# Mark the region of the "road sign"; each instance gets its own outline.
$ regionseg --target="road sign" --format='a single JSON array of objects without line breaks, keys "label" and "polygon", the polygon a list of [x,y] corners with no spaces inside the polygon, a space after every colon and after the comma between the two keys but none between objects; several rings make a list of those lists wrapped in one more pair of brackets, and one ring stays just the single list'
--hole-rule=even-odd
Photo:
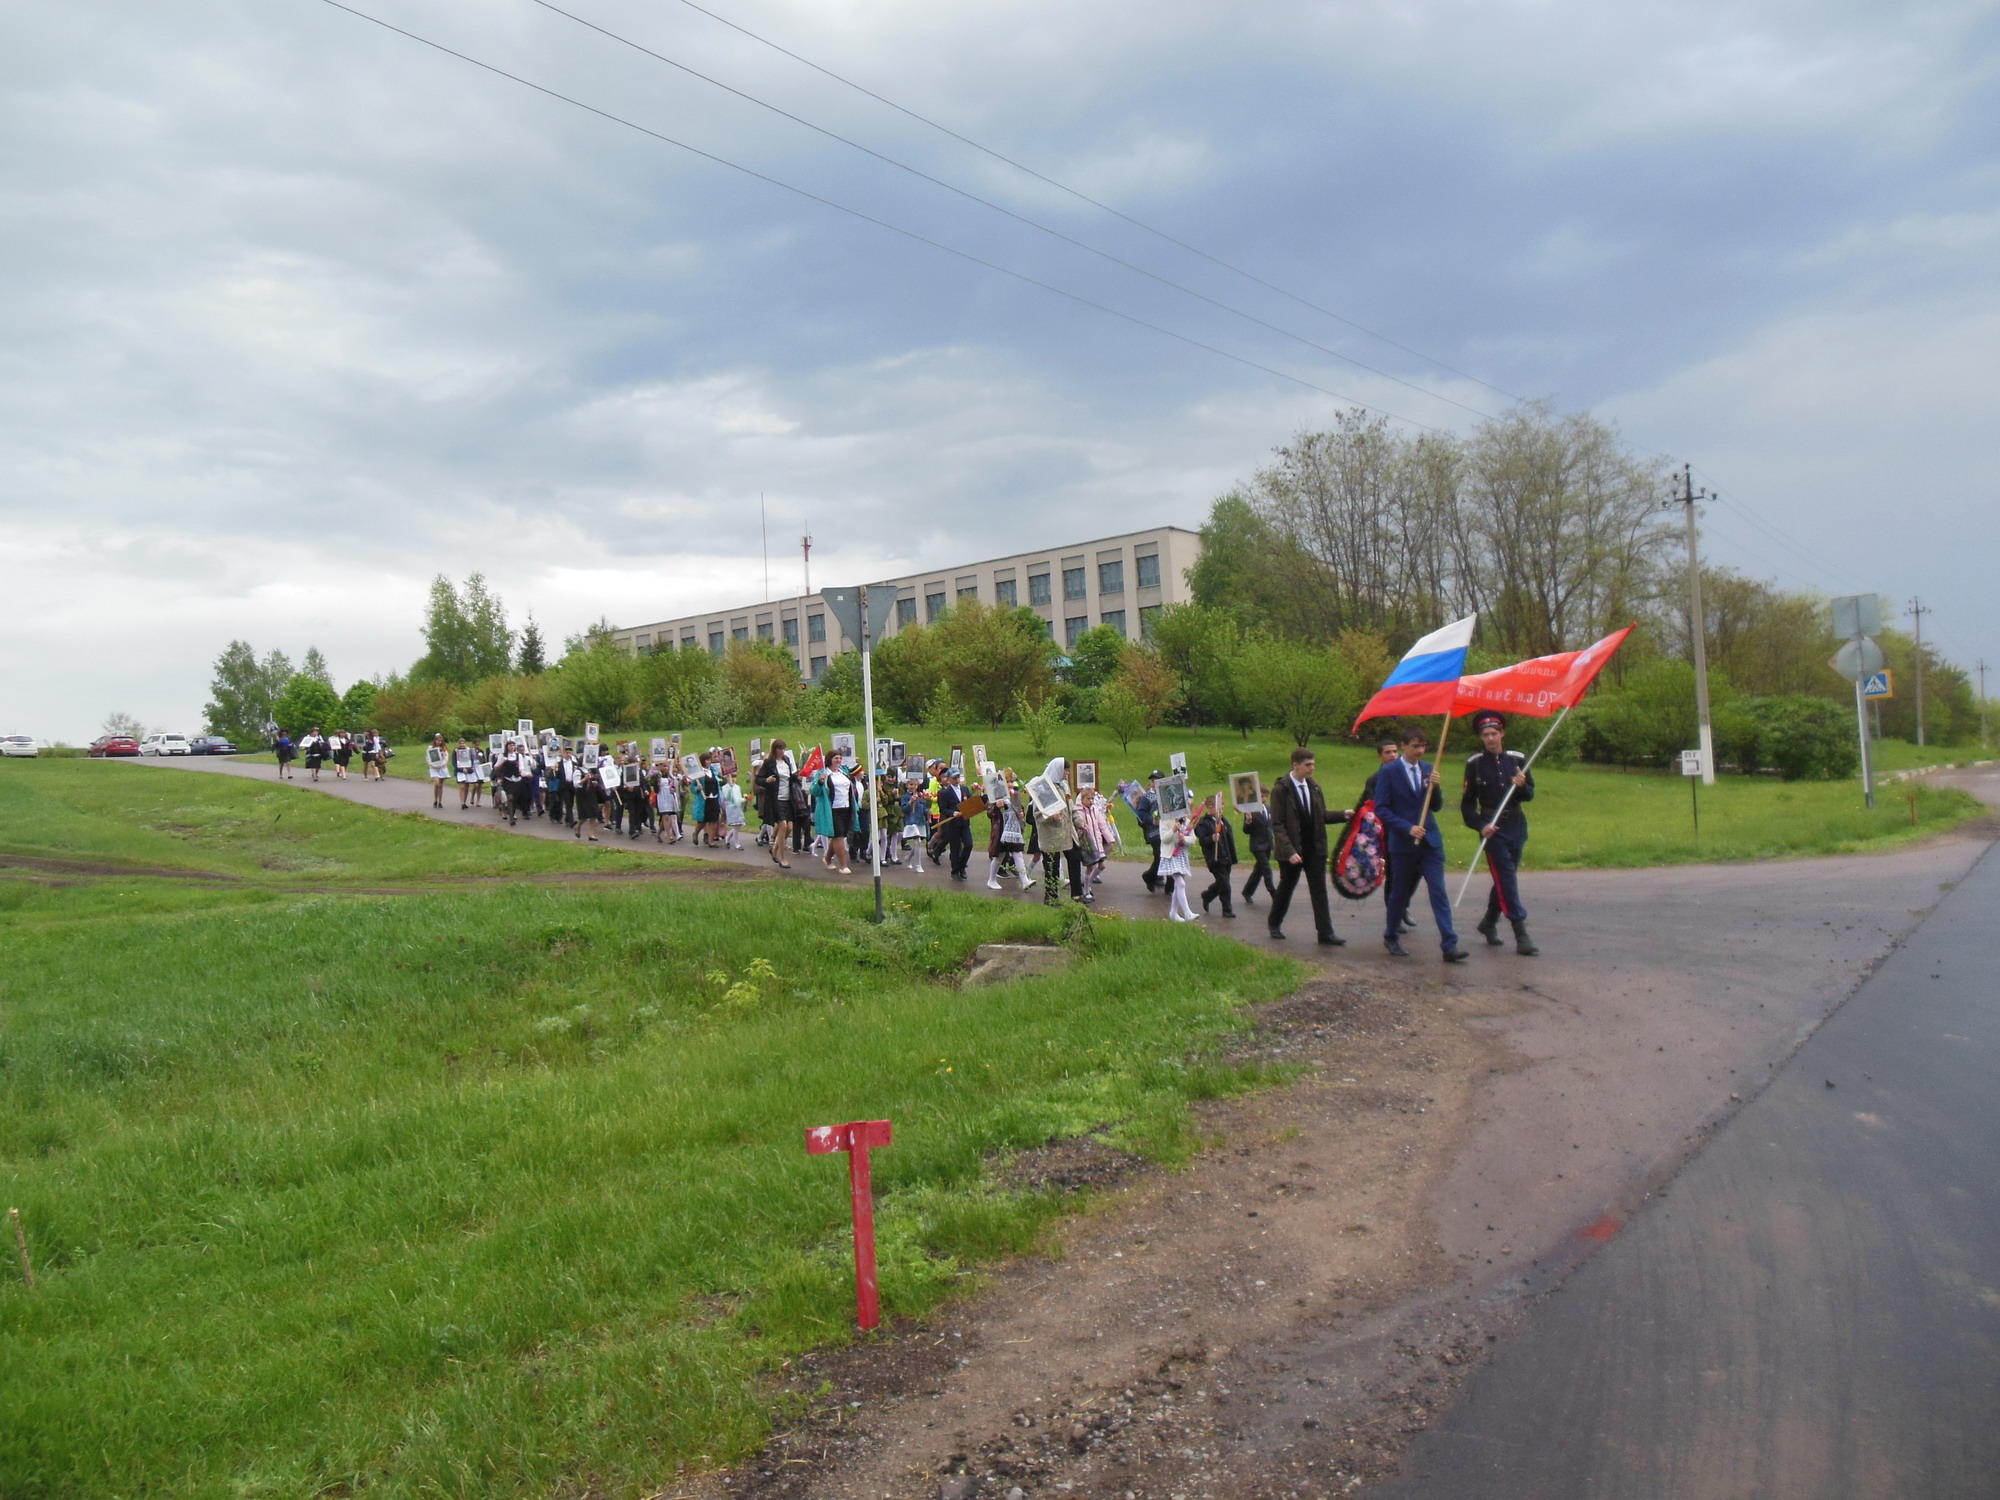
[{"label": "road sign", "polygon": [[1871,639],[1863,637],[1843,644],[1830,662],[1833,669],[1851,681],[1860,682],[1883,670],[1886,663],[1884,655],[1879,645]]},{"label": "road sign", "polygon": [[[861,643],[860,589],[856,588],[830,588],[820,591],[823,601],[850,642],[857,650]],[[882,640],[894,613],[897,592],[894,584],[869,586],[869,633],[874,643]]]},{"label": "road sign", "polygon": [[1879,596],[1871,594],[1837,597],[1831,600],[1832,625],[1834,637],[1846,640],[1877,635],[1882,627]]},{"label": "road sign", "polygon": [[1885,668],[1869,675],[1862,683],[1861,690],[1864,699],[1894,699],[1893,670]]},{"label": "road sign", "polygon": [[1697,777],[1702,774],[1702,753],[1698,748],[1680,751],[1679,763],[1681,775]]}]

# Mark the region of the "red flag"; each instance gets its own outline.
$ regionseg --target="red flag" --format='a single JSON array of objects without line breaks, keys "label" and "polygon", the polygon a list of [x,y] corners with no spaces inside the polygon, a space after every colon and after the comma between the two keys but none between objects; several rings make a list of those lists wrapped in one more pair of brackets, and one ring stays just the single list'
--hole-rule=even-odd
[{"label": "red flag", "polygon": [[799,767],[798,774],[802,777],[808,776],[825,768],[825,762],[821,747],[816,744]]},{"label": "red flag", "polygon": [[1460,680],[1452,711],[1456,716],[1482,708],[1532,716],[1545,716],[1564,708],[1573,708],[1633,627],[1629,625],[1582,650],[1544,656]]}]

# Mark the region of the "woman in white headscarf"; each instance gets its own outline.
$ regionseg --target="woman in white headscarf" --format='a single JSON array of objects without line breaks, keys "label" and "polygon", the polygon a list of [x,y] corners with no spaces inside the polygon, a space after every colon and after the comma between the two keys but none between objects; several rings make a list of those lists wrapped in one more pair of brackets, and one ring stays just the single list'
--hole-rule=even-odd
[{"label": "woman in white headscarf", "polygon": [[1045,905],[1056,906],[1061,904],[1060,887],[1062,867],[1067,862],[1071,894],[1076,900],[1089,902],[1093,895],[1084,889],[1074,810],[1066,797],[1067,763],[1063,756],[1050,760],[1042,775],[1029,784],[1029,799],[1034,816],[1036,839],[1043,861]]}]

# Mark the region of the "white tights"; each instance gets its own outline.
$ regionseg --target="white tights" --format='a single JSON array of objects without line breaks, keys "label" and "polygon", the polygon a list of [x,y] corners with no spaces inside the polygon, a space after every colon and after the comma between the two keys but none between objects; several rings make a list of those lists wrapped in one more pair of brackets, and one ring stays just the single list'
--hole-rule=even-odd
[{"label": "white tights", "polygon": [[1168,877],[1170,900],[1170,919],[1179,922],[1191,922],[1198,919],[1190,907],[1187,896],[1188,876],[1179,872]]}]

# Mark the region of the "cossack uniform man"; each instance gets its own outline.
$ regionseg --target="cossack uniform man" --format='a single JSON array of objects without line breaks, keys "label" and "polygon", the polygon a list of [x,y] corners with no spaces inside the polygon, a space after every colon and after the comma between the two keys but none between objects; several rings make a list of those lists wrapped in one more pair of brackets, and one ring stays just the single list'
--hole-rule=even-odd
[{"label": "cossack uniform man", "polygon": [[1463,822],[1486,840],[1485,855],[1493,881],[1485,917],[1477,926],[1489,946],[1501,946],[1497,925],[1503,916],[1511,923],[1518,953],[1529,957],[1539,952],[1527,929],[1527,913],[1519,893],[1518,870],[1529,829],[1522,805],[1535,797],[1535,786],[1524,755],[1504,747],[1505,718],[1494,710],[1481,710],[1472,722],[1484,748],[1467,759],[1460,809]]}]

